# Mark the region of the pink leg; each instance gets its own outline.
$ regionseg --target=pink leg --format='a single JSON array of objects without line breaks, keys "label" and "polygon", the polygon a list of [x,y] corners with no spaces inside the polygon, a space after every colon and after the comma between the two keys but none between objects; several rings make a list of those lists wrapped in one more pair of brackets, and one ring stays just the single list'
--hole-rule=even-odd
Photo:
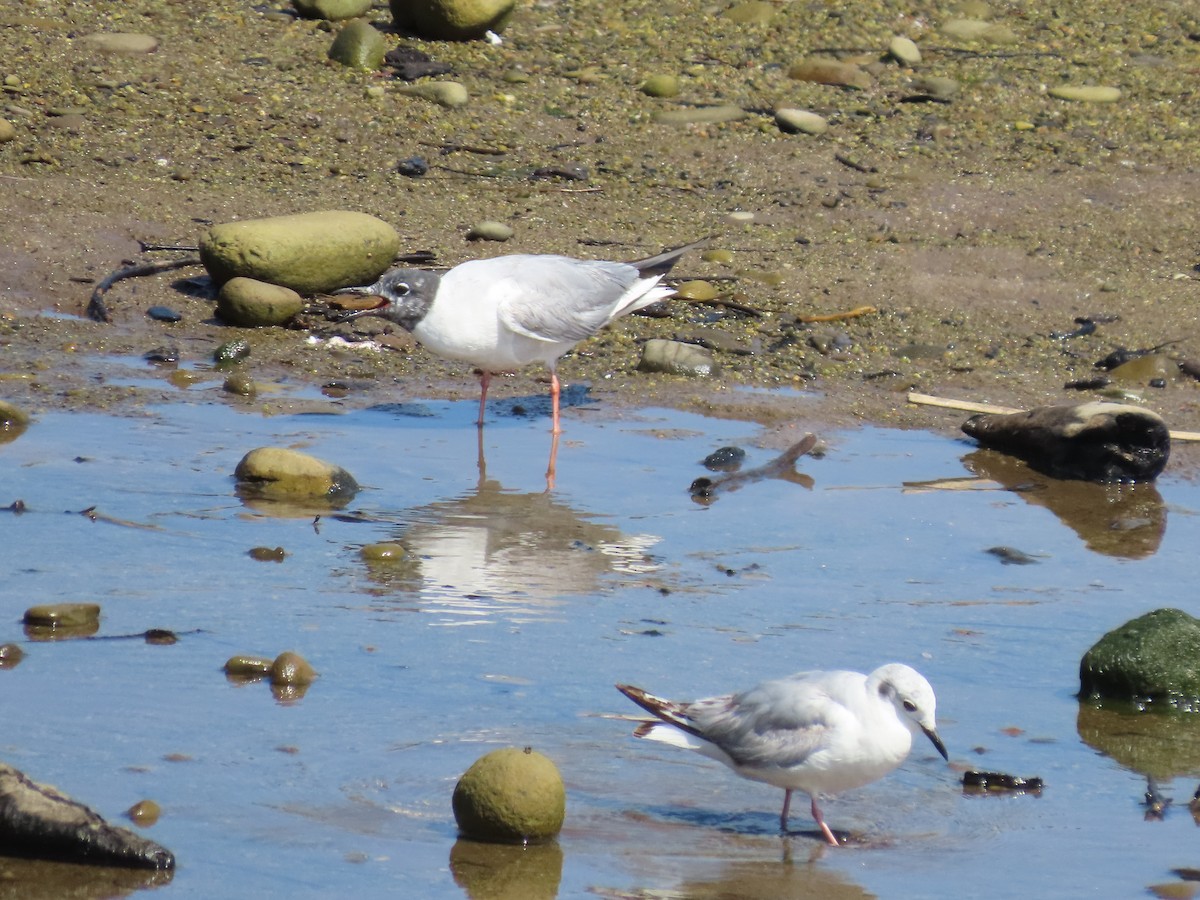
[{"label": "pink leg", "polygon": [[788,822],[792,789],[785,789],[785,798],[782,810],[780,823],[782,832],[786,833],[788,828]]},{"label": "pink leg", "polygon": [[557,433],[553,434],[547,472],[546,473],[546,490],[549,491],[553,490],[555,486],[556,468],[556,458],[560,436]]},{"label": "pink leg", "polygon": [[560,382],[555,371],[551,370],[551,377],[552,422],[552,434],[557,435],[561,435],[560,418],[560,403],[561,387]]},{"label": "pink leg", "polygon": [[484,420],[486,401],[486,397],[492,374],[483,370],[480,375],[481,397],[477,422],[477,426],[482,427],[484,424]]},{"label": "pink leg", "polygon": [[827,839],[828,843],[836,847],[839,843],[825,822],[817,803],[816,797],[812,796],[811,812],[814,819]]}]

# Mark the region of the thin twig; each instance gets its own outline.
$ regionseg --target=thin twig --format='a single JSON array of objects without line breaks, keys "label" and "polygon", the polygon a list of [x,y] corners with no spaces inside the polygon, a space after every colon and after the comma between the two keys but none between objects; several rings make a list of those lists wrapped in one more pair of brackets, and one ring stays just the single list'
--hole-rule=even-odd
[{"label": "thin twig", "polygon": [[106,277],[93,291],[87,309],[87,314],[92,320],[103,323],[111,323],[111,318],[103,297],[109,289],[119,281],[129,278],[159,273],[202,264],[199,257],[188,257],[183,259],[138,265],[118,270]]}]

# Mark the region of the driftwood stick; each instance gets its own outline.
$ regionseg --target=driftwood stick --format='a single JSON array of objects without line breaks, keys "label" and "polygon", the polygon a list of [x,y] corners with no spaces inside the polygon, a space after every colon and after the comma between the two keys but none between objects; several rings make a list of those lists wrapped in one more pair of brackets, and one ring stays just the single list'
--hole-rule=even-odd
[{"label": "driftwood stick", "polygon": [[93,321],[110,324],[111,318],[103,297],[111,287],[123,279],[159,273],[201,264],[199,257],[188,257],[182,259],[132,266],[113,272],[97,285],[93,291],[87,309],[87,314]]},{"label": "driftwood stick", "polygon": [[[991,404],[963,401],[929,395],[917,392],[909,392],[907,399],[911,403],[955,410],[978,413],[993,413],[1004,414],[1022,412],[1020,409]],[[1171,430],[1169,433],[1172,440],[1188,442],[1200,442],[1200,432]]]}]

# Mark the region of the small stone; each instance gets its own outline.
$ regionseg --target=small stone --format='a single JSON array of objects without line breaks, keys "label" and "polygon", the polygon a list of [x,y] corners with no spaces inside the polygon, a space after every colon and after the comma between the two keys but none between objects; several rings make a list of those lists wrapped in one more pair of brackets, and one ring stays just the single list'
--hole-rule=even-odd
[{"label": "small stone", "polygon": [[719,296],[719,292],[715,286],[708,281],[700,280],[691,280],[680,284],[676,287],[674,296],[680,299],[697,302],[704,302],[714,300]]},{"label": "small stone", "polygon": [[942,31],[946,36],[958,40],[971,41],[975,40],[985,43],[999,45],[1016,43],[1018,38],[1014,32],[1006,26],[974,18],[958,18],[947,21],[942,27]]},{"label": "small stone", "polygon": [[112,32],[108,33],[96,33],[84,35],[79,38],[80,42],[102,52],[130,54],[144,54],[154,52],[159,46],[158,39],[148,34]]},{"label": "small stone", "polygon": [[760,0],[743,0],[732,5],[722,13],[722,17],[737,24],[746,25],[767,25],[773,19],[777,7],[771,3]]},{"label": "small stone", "polygon": [[478,223],[471,228],[467,235],[467,240],[483,240],[499,242],[506,242],[514,236],[514,228],[502,222],[487,220]]},{"label": "small stone", "polygon": [[256,561],[265,562],[273,562],[282,563],[286,558],[287,554],[283,547],[275,547],[273,548],[261,546],[255,547],[248,551],[249,556]]},{"label": "small stone", "polygon": [[405,177],[413,178],[422,177],[428,173],[429,169],[429,164],[423,157],[415,156],[399,161],[396,166],[396,172]]},{"label": "small stone", "polygon": [[743,211],[739,210],[728,213],[725,218],[729,223],[737,225],[747,225],[753,223],[756,217],[754,213],[749,211]]},{"label": "small stone", "polygon": [[161,815],[161,807],[154,800],[141,800],[126,811],[126,815],[135,825],[145,828],[155,825]]},{"label": "small stone", "polygon": [[853,64],[830,59],[808,59],[795,64],[788,71],[788,76],[794,80],[846,87],[861,90],[869,88],[871,84],[870,74]]},{"label": "small stone", "polygon": [[782,132],[793,134],[801,133],[812,135],[823,134],[828,128],[828,123],[825,118],[814,112],[798,109],[783,108],[775,110],[775,121]]},{"label": "small stone", "polygon": [[438,82],[428,82],[399,89],[399,93],[420,98],[450,109],[464,107],[469,101],[469,94],[466,88],[460,83],[452,81],[442,81]]},{"label": "small stone", "polygon": [[459,780],[453,792],[452,805],[456,822],[464,835],[477,840],[505,843],[537,843],[550,840],[557,836],[565,818],[566,795],[561,776],[552,761],[531,749],[503,748],[489,753],[477,760]]},{"label": "small stone", "polygon": [[257,387],[254,381],[248,376],[242,373],[236,373],[228,376],[225,380],[222,387],[224,392],[238,396],[249,397],[253,397],[257,395]]},{"label": "small stone", "polygon": [[147,314],[151,319],[171,323],[176,323],[182,321],[182,315],[176,311],[166,306],[153,306],[147,309]]},{"label": "small stone", "polygon": [[25,656],[24,652],[20,646],[14,643],[0,644],[0,670],[13,668],[17,666]]},{"label": "small stone", "polygon": [[382,542],[364,546],[360,551],[360,555],[365,561],[382,562],[397,561],[407,559],[408,551],[403,545],[395,542]]},{"label": "small stone", "polygon": [[285,324],[304,309],[304,302],[301,296],[290,288],[238,275],[220,287],[216,310],[218,316],[227,324],[242,327],[265,327]]},{"label": "small stone", "polygon": [[909,99],[924,99],[939,102],[949,102],[959,93],[960,85],[958,81],[952,78],[937,76],[926,76],[913,80],[911,87],[915,95]]},{"label": "small stone", "polygon": [[271,659],[260,657],[238,655],[228,659],[223,667],[227,676],[238,679],[257,679],[270,674],[273,664]]},{"label": "small stone", "polygon": [[1058,99],[1070,101],[1100,103],[1110,103],[1118,101],[1122,95],[1120,89],[1111,86],[1073,85],[1060,85],[1049,89],[1047,94]]},{"label": "small stone", "polygon": [[889,44],[888,53],[891,58],[903,65],[911,66],[919,64],[922,58],[919,48],[911,39],[901,36],[894,36]]},{"label": "small stone", "polygon": [[248,452],[238,464],[235,471],[239,493],[249,497],[278,500],[309,498],[321,498],[338,502],[347,502],[358,492],[358,484],[346,470],[307,454],[286,448],[262,447]]},{"label": "small stone", "polygon": [[386,42],[381,33],[369,22],[364,19],[353,19],[341,29],[328,50],[328,58],[349,67],[372,71],[379,69],[382,65],[387,48]]},{"label": "small stone", "polygon": [[6,119],[0,119],[0,144],[15,140],[17,133],[15,126]]},{"label": "small stone", "polygon": [[306,686],[312,683],[316,679],[317,674],[311,665],[301,656],[293,651],[284,651],[272,663],[270,671],[271,683],[275,685]]},{"label": "small stone", "polygon": [[642,84],[639,89],[645,95],[658,98],[674,98],[680,94],[680,81],[677,76],[669,74],[658,74],[649,77]]},{"label": "small stone", "polygon": [[299,15],[308,18],[336,21],[355,18],[366,14],[372,6],[372,0],[293,0],[293,5]]},{"label": "small stone", "polygon": [[229,366],[247,359],[251,353],[251,346],[247,340],[241,338],[237,338],[230,341],[224,342],[215,349],[213,355],[214,362],[219,366]]},{"label": "small stone", "polygon": [[642,356],[637,368],[642,372],[703,377],[713,375],[717,368],[710,351],[697,345],[663,339],[651,339],[644,344]]},{"label": "small stone", "polygon": [[23,621],[26,626],[34,627],[76,629],[98,625],[101,609],[98,604],[88,603],[61,603],[35,606],[26,610]]},{"label": "small stone", "polygon": [[713,106],[663,110],[657,110],[652,117],[655,123],[668,125],[717,124],[741,120],[747,117],[748,113],[740,107],[731,104]]}]

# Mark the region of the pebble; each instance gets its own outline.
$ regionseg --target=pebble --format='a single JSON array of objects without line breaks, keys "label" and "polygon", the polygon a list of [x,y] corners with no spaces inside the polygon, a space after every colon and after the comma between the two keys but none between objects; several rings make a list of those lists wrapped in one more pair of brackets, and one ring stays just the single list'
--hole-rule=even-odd
[{"label": "pebble", "polygon": [[667,374],[698,377],[710,376],[718,370],[710,351],[697,345],[656,338],[647,341],[643,348],[642,356],[637,368],[642,372]]},{"label": "pebble", "polygon": [[262,447],[249,451],[234,469],[240,493],[272,500],[284,500],[302,498],[325,498],[331,500],[349,500],[358,490],[358,483],[345,469],[307,454],[281,447]]},{"label": "pebble", "polygon": [[960,89],[960,83],[953,78],[938,76],[926,76],[912,80],[911,88],[914,93],[907,99],[923,99],[946,103],[950,102],[958,93]]},{"label": "pebble", "polygon": [[749,25],[766,25],[772,20],[775,14],[776,8],[773,4],[759,0],[745,0],[735,3],[723,12],[722,17],[738,24]]},{"label": "pebble", "polygon": [[155,37],[147,34],[133,33],[111,32],[107,33],[94,33],[81,36],[78,41],[101,52],[114,53],[143,54],[154,52],[159,47],[159,40]]},{"label": "pebble", "polygon": [[680,81],[677,76],[669,74],[658,74],[651,76],[644,81],[639,88],[642,93],[648,96],[660,98],[674,98],[680,94]]},{"label": "pebble", "polygon": [[714,451],[704,458],[702,465],[711,471],[734,471],[740,468],[746,457],[746,451],[742,448],[735,446],[724,446]]},{"label": "pebble", "polygon": [[478,223],[471,228],[467,235],[467,240],[483,240],[499,242],[506,242],[514,236],[514,229],[505,223],[497,221],[487,220]]},{"label": "pebble", "polygon": [[24,657],[24,652],[18,644],[11,643],[0,644],[0,669],[11,669],[18,665]]},{"label": "pebble", "polygon": [[0,119],[0,144],[6,143],[16,139],[17,133],[15,126],[6,119]]},{"label": "pebble", "polygon": [[363,546],[360,551],[360,556],[364,561],[373,562],[388,562],[404,560],[408,558],[408,551],[403,545],[397,542],[382,542]]},{"label": "pebble", "polygon": [[399,93],[424,99],[447,108],[459,108],[465,106],[469,101],[469,94],[466,88],[460,83],[452,81],[442,81],[418,84],[400,89]]},{"label": "pebble", "polygon": [[318,675],[309,662],[293,651],[284,651],[272,663],[270,671],[271,683],[275,685],[289,685],[304,686],[312,683]]},{"label": "pebble", "polygon": [[147,309],[146,313],[152,320],[174,323],[180,322],[183,318],[181,314],[171,308],[164,306],[153,306]]},{"label": "pebble", "polygon": [[33,606],[27,609],[24,615],[23,624],[34,627],[78,629],[98,624],[101,610],[99,604],[87,603],[62,603]]},{"label": "pebble", "polygon": [[251,349],[249,342],[242,338],[238,338],[223,343],[214,350],[213,357],[215,363],[219,366],[233,365],[250,357]]},{"label": "pebble", "polygon": [[153,800],[142,800],[132,806],[125,814],[133,823],[144,828],[155,825],[161,815],[161,806]]},{"label": "pebble", "polygon": [[232,678],[247,679],[255,679],[263,677],[270,673],[273,664],[273,660],[260,657],[237,655],[228,659],[223,667],[226,675]]},{"label": "pebble", "polygon": [[729,266],[733,264],[735,258],[733,252],[725,249],[714,249],[704,250],[701,254],[701,259],[707,262],[710,262],[725,266]]},{"label": "pebble", "polygon": [[304,309],[304,301],[298,293],[290,288],[250,278],[238,276],[229,280],[220,288],[216,309],[217,315],[227,324],[240,327],[262,327],[283,325]]},{"label": "pebble", "polygon": [[675,296],[684,300],[702,302],[714,300],[719,296],[719,291],[713,284],[704,280],[692,280],[679,284],[675,290]]},{"label": "pebble", "polygon": [[429,169],[429,164],[423,157],[415,156],[399,161],[396,166],[396,172],[405,177],[413,178],[422,177],[428,173]]},{"label": "pebble", "polygon": [[257,395],[257,387],[254,381],[248,376],[244,374],[239,373],[232,374],[225,379],[222,388],[224,392],[238,396],[253,397]]},{"label": "pebble", "polygon": [[728,213],[725,218],[730,224],[741,225],[752,224],[755,220],[755,213],[748,211],[739,211],[741,210]]},{"label": "pebble", "polygon": [[904,36],[895,36],[889,44],[888,53],[894,60],[904,65],[912,66],[921,62],[922,58],[920,51],[915,42]]},{"label": "pebble", "polygon": [[378,29],[365,19],[353,19],[341,29],[328,50],[328,58],[349,67],[372,71],[381,68],[387,48],[386,41]]},{"label": "pebble", "polygon": [[816,135],[823,134],[828,128],[828,123],[826,119],[817,113],[805,110],[786,108],[776,109],[775,119],[780,131],[791,134],[803,134]]},{"label": "pebble", "polygon": [[736,121],[746,118],[748,113],[740,107],[732,104],[668,110],[658,110],[653,115],[653,121],[659,124],[670,125],[713,124]]},{"label": "pebble", "polygon": [[1058,99],[1081,102],[1106,103],[1116,102],[1122,95],[1120,89],[1110,86],[1076,85],[1060,85],[1049,89],[1047,94]]},{"label": "pebble", "polygon": [[871,84],[870,75],[858,66],[853,64],[830,59],[807,59],[793,65],[788,71],[788,77],[795,80],[852,88],[862,90],[869,88]]},{"label": "pebble", "polygon": [[294,8],[301,17],[334,21],[350,19],[365,15],[372,6],[372,0],[292,0]]},{"label": "pebble", "polygon": [[942,27],[942,32],[948,37],[958,40],[970,41],[977,40],[984,43],[1000,45],[1016,43],[1018,39],[1015,33],[1006,26],[974,18],[958,18],[947,21]]}]

